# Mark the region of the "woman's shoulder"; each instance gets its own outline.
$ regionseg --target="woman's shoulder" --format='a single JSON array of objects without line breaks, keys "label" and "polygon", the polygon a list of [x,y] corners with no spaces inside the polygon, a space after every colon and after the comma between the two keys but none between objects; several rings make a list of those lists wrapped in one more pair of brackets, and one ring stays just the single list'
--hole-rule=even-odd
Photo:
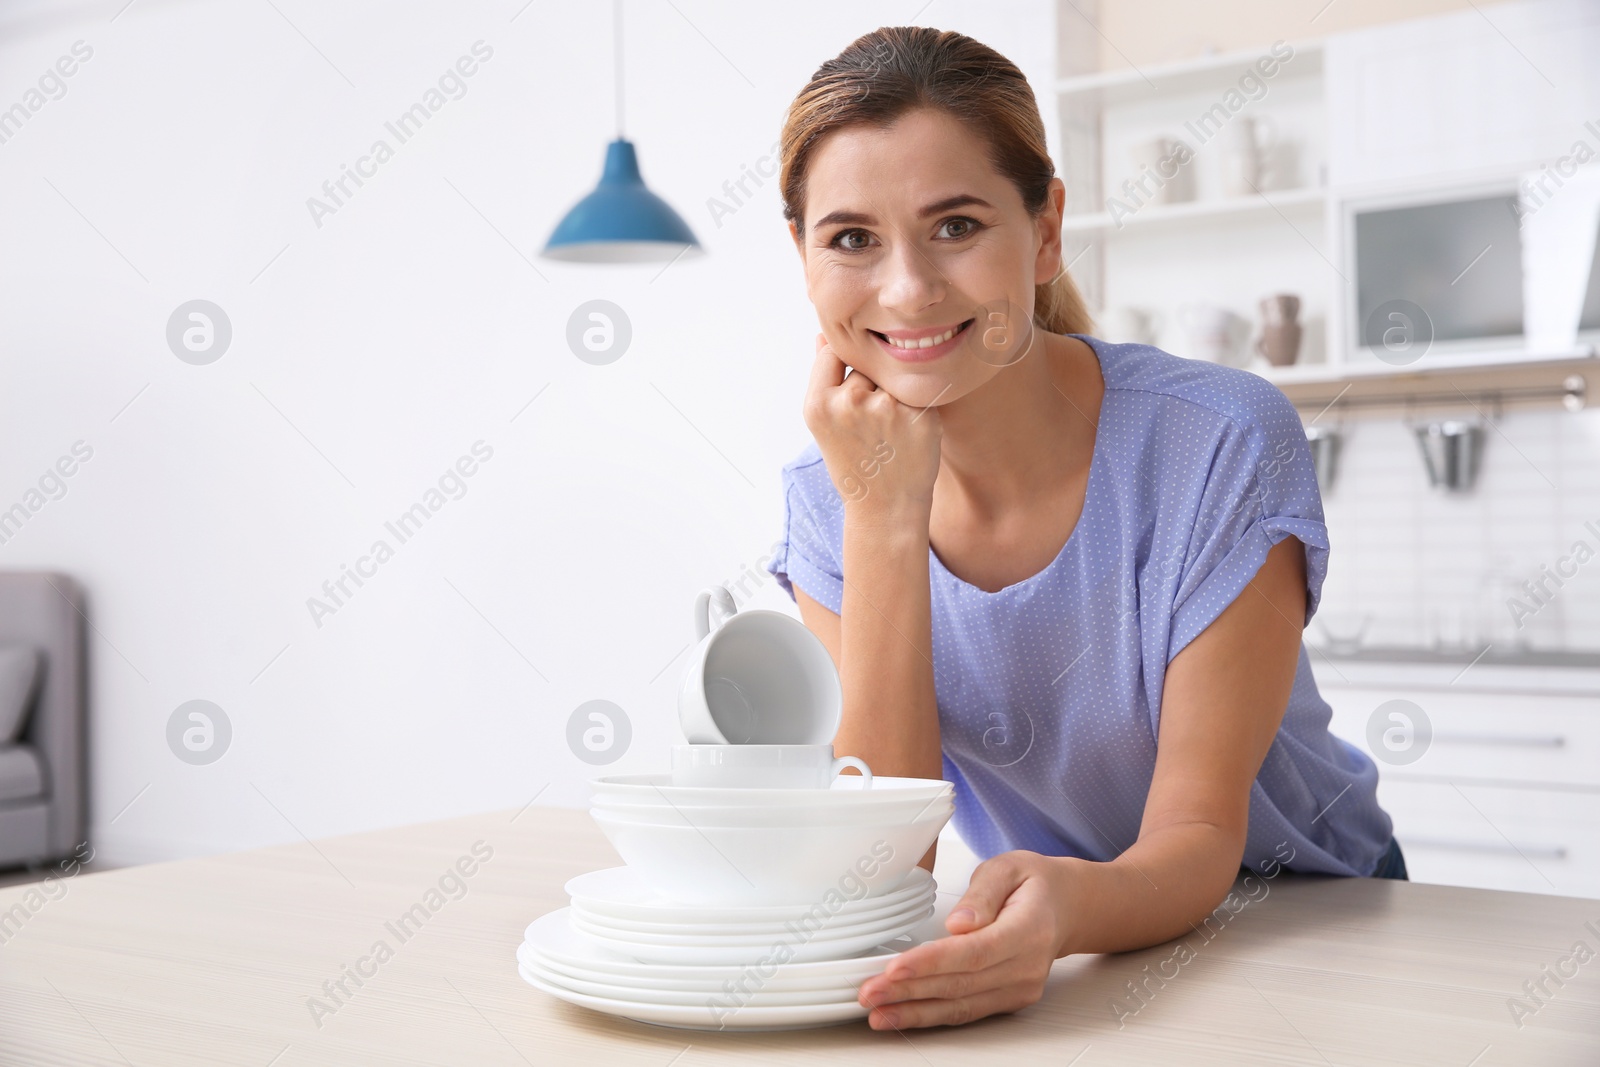
[{"label": "woman's shoulder", "polygon": [[1232,422],[1243,431],[1301,428],[1298,414],[1284,393],[1265,378],[1249,371],[1200,360],[1181,357],[1151,345],[1134,343],[1118,344],[1084,336],[1080,338],[1093,347],[1100,358],[1106,389],[1146,398],[1155,410],[1197,409]]},{"label": "woman's shoulder", "polygon": [[812,441],[807,443],[797,456],[782,467],[781,478],[785,497],[794,496],[820,518],[841,511],[842,502],[830,476],[818,445]]},{"label": "woman's shoulder", "polygon": [[782,473],[786,481],[791,477],[813,467],[824,466],[824,462],[819,447],[815,441],[810,441],[795,458],[782,467]]}]

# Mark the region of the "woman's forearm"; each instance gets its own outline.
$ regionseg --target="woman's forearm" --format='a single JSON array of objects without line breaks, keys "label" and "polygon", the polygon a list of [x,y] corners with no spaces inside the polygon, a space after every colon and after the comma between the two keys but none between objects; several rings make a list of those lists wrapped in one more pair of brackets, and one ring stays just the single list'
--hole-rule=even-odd
[{"label": "woman's forearm", "polygon": [[841,618],[841,678],[844,714],[834,743],[838,754],[862,757],[876,774],[932,778],[943,776],[932,661],[931,618],[926,516],[851,513],[847,506],[843,540],[844,591]]},{"label": "woman's forearm", "polygon": [[1207,823],[1184,823],[1147,832],[1131,847],[1111,862],[1096,862],[1067,857],[1056,860],[1062,865],[1060,909],[1064,934],[1057,955],[1128,951],[1162,943],[1198,927],[1224,899],[1237,873],[1241,843],[1218,827]]}]

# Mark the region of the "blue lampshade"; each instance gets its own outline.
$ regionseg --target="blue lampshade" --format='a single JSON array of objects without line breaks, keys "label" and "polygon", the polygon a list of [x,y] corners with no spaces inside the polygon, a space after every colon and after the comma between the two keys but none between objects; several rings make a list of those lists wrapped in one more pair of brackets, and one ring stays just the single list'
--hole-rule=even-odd
[{"label": "blue lampshade", "polygon": [[678,213],[643,184],[633,143],[620,137],[608,144],[601,180],[595,190],[574,205],[556,227],[541,254],[546,258],[575,262],[612,263],[664,261],[702,252],[698,240]]}]

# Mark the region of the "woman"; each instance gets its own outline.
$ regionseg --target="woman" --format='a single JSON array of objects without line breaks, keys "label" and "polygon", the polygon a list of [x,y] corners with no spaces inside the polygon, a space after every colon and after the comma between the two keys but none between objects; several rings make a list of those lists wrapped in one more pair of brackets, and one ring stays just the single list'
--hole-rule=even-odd
[{"label": "woman", "polygon": [[1088,337],[1091,324],[1061,258],[1062,181],[1055,178],[1035,100],[1018,69],[992,50],[960,34],[907,26],[868,33],[819,69],[791,106],[782,135],[781,195],[821,329],[803,414],[816,442],[785,468],[785,548],[769,565],[841,669],[845,710],[835,746],[886,774],[948,779],[956,785],[956,829],[985,860],[946,925],[952,935],[909,951],[860,990],[874,1028],[960,1023],[1036,1002],[1055,957],[1149,947],[1186,932],[1225,897],[1242,865],[1358,876],[1405,877],[1389,819],[1376,803],[1372,761],[1332,735],[1301,639],[1325,575],[1329,543],[1302,423],[1282,392],[1248,373]]}]

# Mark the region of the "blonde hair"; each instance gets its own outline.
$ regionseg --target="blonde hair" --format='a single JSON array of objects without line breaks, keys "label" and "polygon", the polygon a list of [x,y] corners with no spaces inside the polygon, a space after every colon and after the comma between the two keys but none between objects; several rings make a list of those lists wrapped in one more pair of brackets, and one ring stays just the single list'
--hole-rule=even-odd
[{"label": "blonde hair", "polygon": [[[784,217],[802,230],[806,172],[812,154],[825,135],[849,125],[887,127],[909,110],[926,107],[943,111],[963,122],[990,146],[991,163],[1017,188],[1028,212],[1036,218],[1044,207],[1055,168],[1047,149],[1044,127],[1033,92],[1019,69],[998,52],[963,34],[924,27],[883,27],[859,38],[819,68],[790,105],[782,128],[780,185]],[[1064,266],[1054,279],[1035,286],[1034,324],[1052,333],[1090,333],[1094,325],[1078,288]]]}]

